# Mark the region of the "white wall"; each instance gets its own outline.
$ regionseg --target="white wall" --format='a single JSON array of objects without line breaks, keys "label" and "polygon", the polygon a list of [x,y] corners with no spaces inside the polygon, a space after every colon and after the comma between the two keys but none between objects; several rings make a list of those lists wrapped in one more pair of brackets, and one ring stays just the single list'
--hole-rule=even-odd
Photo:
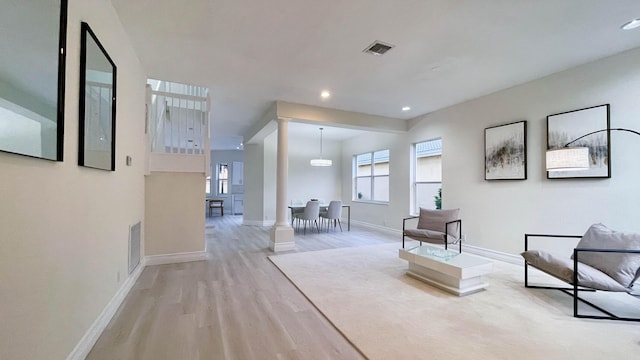
[{"label": "white wall", "polygon": [[[401,218],[409,216],[410,203],[409,198],[410,181],[409,176],[409,161],[411,153],[411,144],[406,142],[406,135],[402,135],[375,133],[371,133],[343,142],[342,148],[342,197],[346,204],[351,203],[351,219],[376,225],[397,228],[402,228]],[[389,149],[390,163],[390,170],[389,185],[390,191],[388,204],[374,203],[359,201],[353,201],[352,170],[352,157],[358,153]],[[436,137],[432,136],[427,139]]]},{"label": "white wall", "polygon": [[[106,0],[70,0],[68,15],[64,151],[64,162],[56,162],[0,153],[0,314],[0,359],[65,359],[126,278],[128,273],[128,227],[144,218],[144,130],[145,74],[110,2]],[[78,167],[78,97],[81,21],[87,21],[118,67],[116,157],[116,172],[110,172]],[[133,167],[125,166],[126,155],[133,156]]]},{"label": "white wall", "polygon": [[205,173],[154,172],[150,175],[145,177],[145,208],[146,212],[145,243],[145,255],[161,255],[205,251],[205,215],[201,209],[205,201]]},{"label": "white wall", "polygon": [[[544,168],[544,154],[546,146],[546,115],[607,103],[611,103],[611,126],[640,130],[640,66],[640,48],[625,53],[575,68],[422,116],[414,121],[414,125],[406,135],[369,136],[346,142],[343,146],[343,193],[350,192],[351,184],[345,164],[354,153],[391,147],[391,197],[389,205],[352,204],[352,219],[382,225],[386,222],[396,228],[401,228],[401,217],[408,214],[411,181],[409,174],[410,144],[441,136],[443,140],[443,208],[461,207],[464,231],[470,244],[514,254],[523,250],[523,234],[527,232],[582,234],[591,223],[601,222],[617,230],[640,232],[637,216],[640,212],[640,191],[637,184],[640,177],[640,165],[633,155],[640,150],[640,138],[632,134],[612,131],[611,140],[612,179],[547,180]],[[528,179],[524,181],[484,181],[484,128],[518,120],[528,120]]]},{"label": "white wall", "polygon": [[262,225],[264,209],[264,195],[265,189],[263,184],[264,174],[264,167],[262,166],[264,159],[264,143],[257,144],[244,144],[244,151],[245,162],[244,169],[245,174],[244,179],[244,203],[243,224],[248,225]]},{"label": "white wall", "polygon": [[332,159],[333,163],[331,167],[314,167],[310,165],[310,160],[319,157],[319,138],[314,139],[290,137],[289,142],[288,164],[289,162],[287,201],[289,205],[291,200],[300,200],[305,203],[312,198],[322,199],[327,203],[331,200],[340,200],[342,192],[341,184],[340,180],[342,175],[341,142],[328,140],[323,140],[323,159]]},{"label": "white wall", "polygon": [[263,209],[263,216],[262,220],[264,224],[272,225],[275,221],[276,213],[276,191],[277,169],[277,130],[264,138],[264,152],[262,161],[263,171],[263,184],[264,188]]}]

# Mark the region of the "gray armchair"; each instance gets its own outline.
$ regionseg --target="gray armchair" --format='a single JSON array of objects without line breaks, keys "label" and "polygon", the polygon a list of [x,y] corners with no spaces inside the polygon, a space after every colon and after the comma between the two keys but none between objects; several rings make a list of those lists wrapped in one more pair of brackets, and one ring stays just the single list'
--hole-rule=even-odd
[{"label": "gray armchair", "polygon": [[[634,321],[640,321],[640,318],[619,316],[579,296],[579,292],[588,291],[593,292],[600,291],[621,292],[632,293],[634,284],[640,276],[640,234],[626,233],[614,231],[601,224],[593,224],[583,236],[571,235],[525,234],[525,251],[520,254],[525,258],[524,277],[524,285],[528,288],[538,288],[559,290],[573,297],[573,307],[574,317],[583,318]],[[573,238],[580,239],[571,256],[562,257],[543,250],[529,250],[531,240],[535,238],[557,238],[561,239]],[[538,285],[531,285],[529,279],[529,267],[533,267],[570,285],[566,287]],[[579,301],[599,310],[603,315],[587,315],[579,313]]]},{"label": "gray armchair", "polygon": [[[419,241],[421,246],[423,242],[438,244],[443,244],[446,250],[449,244],[458,244],[460,253],[462,250],[462,222],[459,216],[460,209],[436,210],[431,210],[420,208],[420,215],[409,217],[403,219],[403,233],[402,246],[404,249],[406,237]],[[417,228],[407,228],[407,221],[412,219],[418,219]]]}]

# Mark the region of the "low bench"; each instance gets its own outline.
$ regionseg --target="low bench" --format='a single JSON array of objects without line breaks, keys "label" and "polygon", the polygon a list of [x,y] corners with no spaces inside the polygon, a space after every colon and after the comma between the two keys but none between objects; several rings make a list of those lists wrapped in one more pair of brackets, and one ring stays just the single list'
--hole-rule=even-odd
[{"label": "low bench", "polygon": [[[640,318],[621,317],[580,297],[578,291],[597,291],[595,290],[632,293],[634,283],[640,275],[640,234],[633,234],[614,231],[601,224],[593,224],[583,236],[571,235],[525,234],[525,251],[520,254],[525,258],[524,277],[525,288],[539,288],[560,290],[572,296],[574,317],[583,318],[640,321]],[[530,239],[535,237],[558,238],[581,238],[571,257],[563,258],[542,250],[529,250]],[[530,285],[528,277],[528,266],[531,266],[568,284],[573,287],[538,286]],[[578,301],[589,305],[606,315],[585,315],[578,312]]]}]

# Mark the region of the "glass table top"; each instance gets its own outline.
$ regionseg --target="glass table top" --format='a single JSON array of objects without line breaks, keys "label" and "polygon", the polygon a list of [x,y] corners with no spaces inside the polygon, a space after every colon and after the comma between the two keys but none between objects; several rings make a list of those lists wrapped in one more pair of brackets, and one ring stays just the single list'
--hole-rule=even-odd
[{"label": "glass table top", "polygon": [[451,259],[460,255],[461,254],[457,252],[452,250],[444,250],[446,249],[427,245],[421,245],[423,246],[418,246],[408,250],[408,252],[412,253],[416,255],[435,259],[443,261],[447,261]]}]

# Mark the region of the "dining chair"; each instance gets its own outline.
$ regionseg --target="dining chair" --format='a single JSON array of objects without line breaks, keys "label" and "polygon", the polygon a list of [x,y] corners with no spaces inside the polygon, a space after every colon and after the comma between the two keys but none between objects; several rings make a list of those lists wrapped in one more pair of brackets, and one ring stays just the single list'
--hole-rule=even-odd
[{"label": "dining chair", "polygon": [[290,201],[291,216],[291,223],[292,227],[295,219],[294,214],[301,213],[305,212],[304,211],[304,205],[305,205],[303,201],[298,199],[295,199]]},{"label": "dining chair", "polygon": [[302,220],[304,224],[304,234],[306,234],[307,223],[309,223],[311,227],[313,221],[319,233],[320,229],[318,223],[320,203],[317,201],[308,201],[304,209],[304,212],[300,213],[294,213],[293,217],[298,220],[297,229],[299,229],[300,221]]},{"label": "dining chair", "polygon": [[320,212],[321,221],[323,226],[325,218],[328,222],[327,227],[327,231],[329,231],[329,227],[332,222],[335,230],[336,222],[342,232],[341,222],[340,222],[342,211],[342,201],[330,201],[329,205],[326,211]]},{"label": "dining chair", "polygon": [[209,205],[209,216],[212,216],[212,213],[213,209],[219,209],[220,211],[220,215],[224,217],[224,211],[223,200],[221,199],[208,199]]}]

